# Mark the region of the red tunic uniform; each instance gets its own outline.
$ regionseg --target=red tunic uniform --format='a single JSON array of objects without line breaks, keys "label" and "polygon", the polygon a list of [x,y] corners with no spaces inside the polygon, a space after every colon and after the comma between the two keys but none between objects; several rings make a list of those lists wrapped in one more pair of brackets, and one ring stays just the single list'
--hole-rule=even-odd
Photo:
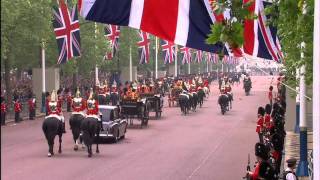
[{"label": "red tunic uniform", "polygon": [[6,113],[7,111],[7,107],[4,101],[3,103],[2,101],[1,106],[1,113]]},{"label": "red tunic uniform", "polygon": [[72,102],[72,106],[73,112],[83,112],[86,108],[86,104],[83,98],[74,98]]},{"label": "red tunic uniform", "polygon": [[260,167],[260,163],[257,163],[254,171],[251,177],[252,177],[252,180],[258,180],[259,176]]},{"label": "red tunic uniform", "polygon": [[[86,104],[87,108],[87,115],[98,115],[99,110],[98,108],[99,104],[98,106],[98,101],[94,100],[87,100],[87,106]],[[91,106],[89,101],[94,101],[92,104]]]},{"label": "red tunic uniform", "polygon": [[257,133],[261,133],[264,121],[264,120],[263,116],[258,115],[260,116],[259,117],[257,121],[256,131]]},{"label": "red tunic uniform", "polygon": [[29,109],[29,111],[33,111],[35,108],[35,104],[36,106],[35,101],[35,99],[34,98],[30,98],[28,101]]},{"label": "red tunic uniform", "polygon": [[48,115],[50,115],[55,114],[60,116],[62,111],[61,108],[61,104],[59,100],[57,103],[56,101],[56,108],[55,109],[51,109],[50,107],[50,103],[52,102],[48,102],[47,105]]},{"label": "red tunic uniform", "polygon": [[22,106],[20,102],[18,101],[17,100],[14,104],[14,111],[17,113],[21,112],[22,108]]},{"label": "red tunic uniform", "polygon": [[268,129],[269,130],[271,126],[271,118],[270,114],[266,114],[264,118],[264,127]]}]

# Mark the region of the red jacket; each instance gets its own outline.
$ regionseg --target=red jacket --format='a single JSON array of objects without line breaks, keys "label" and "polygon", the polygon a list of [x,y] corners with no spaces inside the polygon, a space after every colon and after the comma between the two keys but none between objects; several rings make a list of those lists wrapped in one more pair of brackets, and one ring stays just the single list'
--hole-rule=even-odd
[{"label": "red jacket", "polygon": [[81,97],[81,102],[78,106],[73,99],[72,104],[72,108],[74,112],[81,112],[85,110],[86,108],[86,104],[84,99],[82,98]]},{"label": "red jacket", "polygon": [[264,120],[263,116],[258,115],[260,116],[259,117],[257,121],[257,125],[256,130],[257,133],[261,133],[262,128],[263,126]]},{"label": "red jacket", "polygon": [[271,100],[273,99],[273,96],[272,91],[269,91],[268,94],[268,99]]},{"label": "red jacket", "polygon": [[58,100],[56,110],[51,110],[50,106],[49,108],[49,103],[51,102],[49,102],[46,104],[48,113],[50,116],[52,114],[61,115],[62,110],[61,107],[61,102],[59,101]]},{"label": "red jacket", "polygon": [[29,109],[30,111],[35,109],[36,104],[35,103],[35,98],[30,98],[28,101]]},{"label": "red jacket", "polygon": [[22,108],[22,106],[20,102],[16,101],[14,104],[14,111],[17,113],[21,112]]},{"label": "red jacket", "polygon": [[252,180],[258,180],[259,176],[260,167],[260,163],[257,163],[253,173],[252,176]]},{"label": "red jacket", "polygon": [[270,114],[266,114],[264,118],[264,126],[268,129],[270,129],[271,125],[271,118]]},{"label": "red jacket", "polygon": [[68,103],[72,103],[72,97],[69,93],[67,96],[67,101]]},{"label": "red jacket", "polygon": [[99,110],[98,105],[99,107],[98,103],[97,99],[96,101],[95,99],[94,106],[95,107],[91,108],[88,106],[88,101],[89,101],[88,99],[86,104],[87,110],[87,115],[100,115],[98,114]]},{"label": "red jacket", "polygon": [[1,111],[2,113],[6,113],[7,111],[7,107],[4,101],[3,103],[2,101],[1,106]]}]

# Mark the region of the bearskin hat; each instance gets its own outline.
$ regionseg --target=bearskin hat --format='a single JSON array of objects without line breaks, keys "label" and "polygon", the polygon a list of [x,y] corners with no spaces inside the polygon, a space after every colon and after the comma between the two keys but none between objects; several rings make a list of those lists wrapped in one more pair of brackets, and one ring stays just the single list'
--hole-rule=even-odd
[{"label": "bearskin hat", "polygon": [[277,178],[275,171],[271,165],[267,162],[263,162],[260,164],[259,175],[259,176],[267,180],[276,180]]},{"label": "bearskin hat", "polygon": [[256,143],[255,148],[255,155],[263,159],[263,160],[267,160],[269,156],[268,157],[268,153],[267,149],[265,145],[261,143]]},{"label": "bearskin hat", "polygon": [[271,111],[272,109],[270,104],[266,104],[265,109],[265,113],[270,114],[271,114]]},{"label": "bearskin hat", "polygon": [[273,90],[273,86],[270,86],[269,89],[271,92]]},{"label": "bearskin hat", "polygon": [[262,115],[263,117],[265,113],[265,109],[263,107],[259,107],[258,110],[258,114]]}]

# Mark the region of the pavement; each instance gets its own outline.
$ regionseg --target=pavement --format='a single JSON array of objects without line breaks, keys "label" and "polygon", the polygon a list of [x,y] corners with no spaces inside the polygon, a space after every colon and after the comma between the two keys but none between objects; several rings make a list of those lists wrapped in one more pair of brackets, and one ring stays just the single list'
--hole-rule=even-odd
[{"label": "pavement", "polygon": [[100,145],[100,154],[94,153],[93,158],[88,158],[86,150],[73,151],[73,144],[72,135],[68,125],[69,113],[64,113],[67,124],[67,133],[63,135],[62,154],[57,153],[58,137],[55,141],[55,156],[47,158],[48,147],[41,128],[43,117],[40,117],[33,121],[25,121],[13,126],[9,124],[1,128],[1,179],[6,180],[52,180],[69,180],[73,179],[82,180],[95,180],[99,179],[116,180],[139,180],[143,179],[154,180],[232,180],[241,179],[245,174],[247,163],[248,153],[251,157],[251,168],[255,160],[254,146],[258,139],[255,129],[257,108],[267,103],[267,94],[270,78],[266,77],[253,77],[253,88],[250,96],[245,96],[241,85],[233,87],[234,98],[233,109],[224,115],[221,114],[217,101],[218,92],[216,82],[211,87],[212,94],[204,103],[203,107],[185,116],[181,114],[180,109],[176,107],[168,108],[167,100],[160,120],[151,119],[147,128],[140,129],[138,120],[133,122],[138,126],[129,127],[126,138],[115,144],[107,143]]}]

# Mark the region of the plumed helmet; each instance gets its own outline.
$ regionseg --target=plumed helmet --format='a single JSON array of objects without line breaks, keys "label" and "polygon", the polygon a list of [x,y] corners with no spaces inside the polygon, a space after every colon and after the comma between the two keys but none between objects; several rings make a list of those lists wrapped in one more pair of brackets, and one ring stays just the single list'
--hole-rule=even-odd
[{"label": "plumed helmet", "polygon": [[117,84],[115,80],[114,81],[112,85],[112,87],[117,87]]},{"label": "plumed helmet", "polygon": [[258,110],[258,114],[262,115],[263,117],[265,113],[265,109],[263,107],[259,107]]},{"label": "plumed helmet", "polygon": [[81,94],[80,93],[79,87],[78,86],[76,93],[76,97],[79,98]]},{"label": "plumed helmet", "polygon": [[51,98],[50,101],[52,102],[56,102],[57,100],[57,95],[55,90],[53,90],[51,94]]},{"label": "plumed helmet", "polygon": [[267,149],[265,145],[261,143],[256,143],[255,148],[255,155],[263,159],[263,160],[267,160],[269,156],[268,157],[268,153]]},{"label": "plumed helmet", "polygon": [[267,162],[263,162],[260,164],[259,175],[260,177],[264,179],[271,180],[276,180],[277,178],[275,171],[271,165]]},{"label": "plumed helmet", "polygon": [[90,91],[88,99],[91,100],[93,99],[93,88],[90,88]]},{"label": "plumed helmet", "polygon": [[270,114],[272,109],[270,104],[266,104],[265,109],[265,113]]}]

